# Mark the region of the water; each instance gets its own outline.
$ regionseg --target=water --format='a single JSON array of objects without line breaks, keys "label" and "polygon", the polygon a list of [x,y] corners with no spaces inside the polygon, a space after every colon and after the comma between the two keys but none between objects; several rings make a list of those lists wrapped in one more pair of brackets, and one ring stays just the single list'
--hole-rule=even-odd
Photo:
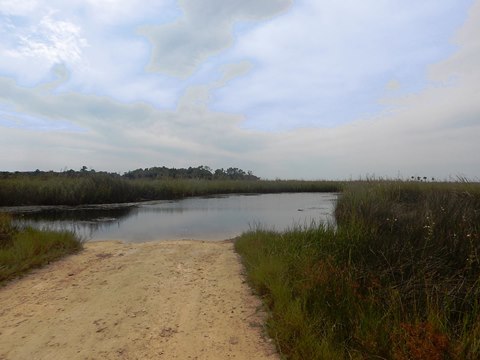
[{"label": "water", "polygon": [[263,228],[281,231],[296,225],[305,226],[314,221],[318,224],[322,222],[334,223],[333,212],[337,194],[327,193],[291,193],[285,194],[237,195],[191,198],[175,201],[162,201],[148,202],[125,205],[103,206],[92,206],[77,208],[62,207],[34,208],[15,208],[16,213],[22,213],[17,222],[39,228],[67,229],[76,231],[78,235],[93,241],[114,239],[129,242],[139,242],[157,240],[193,239],[214,241],[232,238],[259,225]]}]

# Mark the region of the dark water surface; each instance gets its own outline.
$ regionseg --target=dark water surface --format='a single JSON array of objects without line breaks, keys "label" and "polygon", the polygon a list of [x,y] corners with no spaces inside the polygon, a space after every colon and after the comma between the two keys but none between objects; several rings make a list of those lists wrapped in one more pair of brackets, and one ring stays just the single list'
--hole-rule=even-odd
[{"label": "dark water surface", "polygon": [[332,193],[286,193],[282,194],[234,195],[189,198],[181,200],[148,202],[123,205],[108,205],[71,208],[67,207],[44,207],[14,208],[19,223],[41,228],[65,229],[74,230],[82,237],[92,241],[113,239],[131,242],[139,242],[155,240],[192,239],[215,241],[232,238],[258,225],[267,229],[284,230],[295,225],[309,225],[313,220],[317,223],[325,222],[334,223],[333,212],[337,195]]}]

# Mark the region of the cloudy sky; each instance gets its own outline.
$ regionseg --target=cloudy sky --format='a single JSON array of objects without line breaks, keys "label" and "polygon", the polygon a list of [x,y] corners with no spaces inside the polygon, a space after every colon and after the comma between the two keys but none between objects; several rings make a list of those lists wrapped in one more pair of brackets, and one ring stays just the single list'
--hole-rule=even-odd
[{"label": "cloudy sky", "polygon": [[139,0],[0,0],[0,170],[49,170],[78,169],[82,166],[117,172],[155,166],[182,167],[205,165],[215,168],[234,166],[249,170],[264,178],[342,179],[370,176],[383,177],[429,176],[444,179],[457,176],[480,179],[480,0],[160,0],[147,2]]}]

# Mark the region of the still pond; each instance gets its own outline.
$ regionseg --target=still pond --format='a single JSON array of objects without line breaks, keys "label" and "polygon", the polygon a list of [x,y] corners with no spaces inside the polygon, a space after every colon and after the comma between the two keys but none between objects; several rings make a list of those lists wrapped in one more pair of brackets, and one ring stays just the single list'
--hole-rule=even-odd
[{"label": "still pond", "polygon": [[234,195],[188,198],[182,200],[145,202],[141,203],[76,207],[35,207],[8,209],[16,213],[15,217],[20,224],[41,228],[64,229],[73,230],[85,239],[92,241],[116,239],[131,242],[139,242],[157,240],[191,239],[216,241],[232,238],[258,226],[263,228],[281,231],[293,226],[308,226],[313,222],[334,224],[333,215],[337,194],[331,193],[281,193],[283,194]]}]

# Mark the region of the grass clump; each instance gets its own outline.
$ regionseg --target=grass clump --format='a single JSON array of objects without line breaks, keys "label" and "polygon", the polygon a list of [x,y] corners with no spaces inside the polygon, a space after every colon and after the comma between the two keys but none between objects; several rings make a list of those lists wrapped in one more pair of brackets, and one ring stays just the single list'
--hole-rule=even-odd
[{"label": "grass clump", "polygon": [[335,212],[337,228],[322,226],[291,230],[281,233],[258,230],[244,234],[236,243],[236,249],[242,256],[251,284],[264,299],[271,313],[267,326],[281,353],[290,359],[359,359],[372,358],[395,359],[479,359],[480,353],[480,185],[466,183],[444,184],[392,182],[380,182],[351,183],[339,198]]},{"label": "grass clump", "polygon": [[20,229],[16,229],[12,224],[11,219],[8,215],[0,214],[0,284],[10,279],[23,274],[32,268],[39,267],[64,256],[79,251],[82,247],[82,242],[74,233],[67,231],[57,232],[59,231],[39,230],[30,228]]},{"label": "grass clump", "polygon": [[4,247],[10,244],[12,238],[16,231],[16,228],[13,226],[11,216],[6,214],[0,213],[0,248]]}]

